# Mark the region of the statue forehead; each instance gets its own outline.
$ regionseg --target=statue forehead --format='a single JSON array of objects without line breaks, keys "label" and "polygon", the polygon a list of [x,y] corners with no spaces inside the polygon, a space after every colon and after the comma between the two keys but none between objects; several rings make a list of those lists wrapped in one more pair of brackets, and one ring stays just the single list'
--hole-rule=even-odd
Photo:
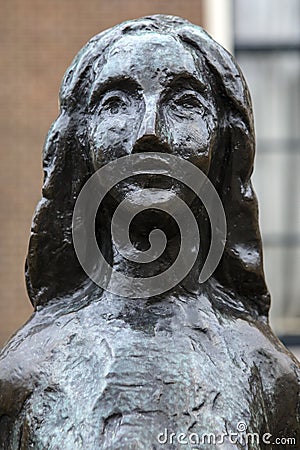
[{"label": "statue forehead", "polygon": [[194,59],[190,51],[188,50],[178,41],[174,37],[157,33],[145,33],[140,35],[125,36],[112,46],[107,55],[107,59],[99,75],[99,81],[116,76],[117,77],[121,74],[125,75],[130,74],[148,72],[152,70],[156,70],[159,72],[168,71],[175,73],[187,72],[197,76],[198,74]]}]

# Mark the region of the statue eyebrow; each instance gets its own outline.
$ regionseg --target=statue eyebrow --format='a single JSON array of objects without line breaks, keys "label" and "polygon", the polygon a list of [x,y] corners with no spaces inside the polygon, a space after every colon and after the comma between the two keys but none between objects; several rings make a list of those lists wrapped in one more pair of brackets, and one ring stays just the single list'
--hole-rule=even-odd
[{"label": "statue eyebrow", "polygon": [[133,93],[137,93],[141,88],[136,80],[130,77],[125,78],[120,76],[121,77],[110,77],[103,81],[98,80],[92,87],[91,93],[89,97],[89,106],[93,106],[94,103],[106,92],[114,89],[121,90]]},{"label": "statue eyebrow", "polygon": [[174,88],[179,86],[185,88],[191,88],[199,92],[200,93],[205,93],[207,90],[207,85],[201,80],[190,73],[188,72],[181,72],[183,73],[173,75],[168,84],[168,88]]}]

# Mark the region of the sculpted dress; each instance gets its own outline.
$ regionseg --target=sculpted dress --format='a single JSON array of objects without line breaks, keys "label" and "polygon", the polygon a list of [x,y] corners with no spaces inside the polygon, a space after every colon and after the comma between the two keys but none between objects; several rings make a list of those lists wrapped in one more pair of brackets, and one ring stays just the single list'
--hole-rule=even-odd
[{"label": "sculpted dress", "polygon": [[[235,449],[241,448],[258,449],[268,448],[262,441],[264,433],[269,441],[278,437],[299,437],[299,366],[276,339],[265,324],[214,309],[205,295],[195,298],[180,290],[159,303],[138,305],[105,296],[76,311],[58,312],[58,308],[49,307],[35,314],[22,330],[15,335],[2,353],[0,367],[1,389],[1,403],[0,440],[2,449],[10,450],[23,449],[158,449],[212,448],[212,441],[207,440],[209,435],[215,434],[216,448]],[[258,433],[260,441],[236,443],[237,435],[242,439],[241,424],[245,424],[248,433]],[[186,443],[180,443],[181,432],[184,436]],[[232,432],[231,443],[227,435]]]}]

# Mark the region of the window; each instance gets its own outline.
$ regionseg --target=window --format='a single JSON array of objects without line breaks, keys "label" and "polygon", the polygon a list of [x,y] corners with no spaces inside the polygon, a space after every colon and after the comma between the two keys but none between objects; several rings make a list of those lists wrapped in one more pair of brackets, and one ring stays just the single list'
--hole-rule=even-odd
[{"label": "window", "polygon": [[257,150],[253,183],[259,199],[260,224],[263,240],[266,279],[272,296],[271,321],[274,329],[280,336],[294,336],[300,345],[300,166],[300,0],[234,0],[234,52],[248,83],[252,95],[257,139]]}]

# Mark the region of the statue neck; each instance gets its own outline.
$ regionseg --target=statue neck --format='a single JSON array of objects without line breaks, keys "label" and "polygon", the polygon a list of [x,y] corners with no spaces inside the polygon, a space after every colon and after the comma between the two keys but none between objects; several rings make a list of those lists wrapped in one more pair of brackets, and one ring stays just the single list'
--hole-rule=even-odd
[{"label": "statue neck", "polygon": [[[106,220],[106,227],[100,227],[102,236],[99,242],[102,251],[113,270],[126,276],[134,279],[154,277],[163,273],[169,269],[171,271],[175,261],[177,261],[182,250],[180,232],[174,219],[162,214],[158,211],[147,212],[133,220],[130,227],[129,245],[120,247],[118,241],[112,238],[110,224],[110,220]],[[179,271],[174,278],[175,282],[173,287],[180,285],[190,292],[198,292],[199,288],[198,280],[203,258],[202,252],[198,254],[195,248],[195,243],[191,240],[185,240],[184,257],[180,259]],[[153,252],[148,260],[144,261],[144,253],[148,254],[158,248],[158,258],[157,255],[151,259]],[[120,227],[120,237],[126,233],[126,224]],[[137,249],[142,256],[132,261],[131,256],[136,257],[137,253]],[[158,240],[153,239],[153,231],[158,232],[157,236]],[[165,237],[165,242],[160,241],[163,232]],[[195,263],[191,265],[190,261],[196,259]],[[201,235],[201,246],[204,240]]]}]

